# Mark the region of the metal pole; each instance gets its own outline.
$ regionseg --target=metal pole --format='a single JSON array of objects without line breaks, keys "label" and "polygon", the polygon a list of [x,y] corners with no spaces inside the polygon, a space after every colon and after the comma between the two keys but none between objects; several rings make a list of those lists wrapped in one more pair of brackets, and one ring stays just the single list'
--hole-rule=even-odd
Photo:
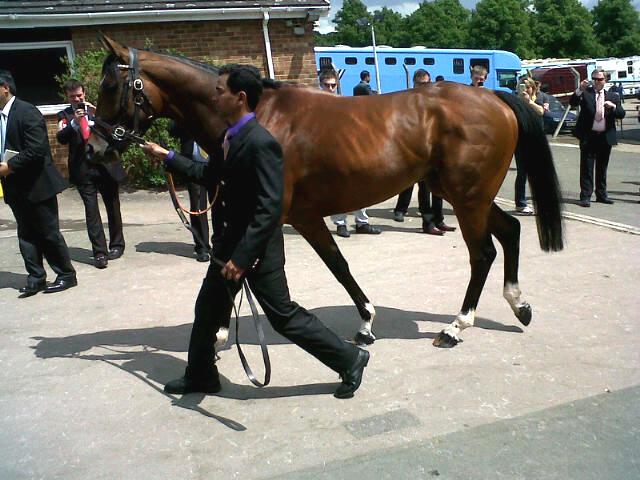
[{"label": "metal pole", "polygon": [[374,64],[376,72],[376,82],[379,95],[382,94],[382,87],[380,81],[380,76],[379,71],[378,60],[376,50],[375,34],[373,22],[371,22],[371,27],[372,43],[374,60]]}]

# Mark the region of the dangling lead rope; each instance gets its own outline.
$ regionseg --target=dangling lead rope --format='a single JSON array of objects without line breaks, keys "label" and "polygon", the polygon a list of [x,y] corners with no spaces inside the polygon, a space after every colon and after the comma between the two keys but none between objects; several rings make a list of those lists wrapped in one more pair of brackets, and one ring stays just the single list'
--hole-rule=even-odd
[{"label": "dangling lead rope", "polygon": [[[246,277],[242,282],[240,302],[236,308],[234,297],[227,286],[227,293],[232,304],[236,320],[235,330],[236,336],[236,344],[241,363],[246,374],[251,383],[260,388],[266,386],[270,383],[271,371],[271,366],[262,323]],[[247,298],[252,314],[252,321],[256,330],[262,354],[265,371],[264,380],[262,383],[257,379],[249,365],[245,355],[241,348],[239,338],[239,310],[242,303],[243,291]],[[190,224],[185,214],[186,210],[181,207],[177,197],[172,175],[167,172],[165,174],[169,188],[170,196],[176,212],[186,229],[192,233],[202,245],[206,244],[200,236],[199,232]],[[211,261],[221,267],[225,267],[225,262],[211,255]]]}]

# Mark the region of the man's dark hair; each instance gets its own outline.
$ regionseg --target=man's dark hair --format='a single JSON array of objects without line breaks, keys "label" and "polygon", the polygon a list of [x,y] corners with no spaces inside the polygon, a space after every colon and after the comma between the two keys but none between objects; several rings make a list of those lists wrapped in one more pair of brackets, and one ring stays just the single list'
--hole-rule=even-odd
[{"label": "man's dark hair", "polygon": [[254,111],[259,101],[263,91],[263,87],[260,72],[257,68],[253,66],[232,64],[223,66],[219,70],[219,75],[228,75],[227,85],[232,93],[236,94],[241,91],[245,92],[247,99],[247,103],[250,110]]},{"label": "man's dark hair", "polygon": [[66,92],[72,91],[81,88],[84,93],[85,90],[84,85],[78,80],[73,78],[69,78],[71,79],[66,80],[63,85],[63,90]]},{"label": "man's dark hair", "polygon": [[414,83],[419,79],[423,79],[421,78],[427,77],[430,79],[431,77],[428,71],[425,70],[420,68],[415,71],[413,77],[413,81]]},{"label": "man's dark hair", "polygon": [[15,82],[12,75],[10,71],[6,70],[0,70],[0,85],[5,85],[9,87],[9,90],[12,95],[16,95],[16,89]]},{"label": "man's dark hair", "polygon": [[436,82],[443,81],[444,81],[444,76],[440,75],[438,75],[435,80]]},{"label": "man's dark hair", "polygon": [[367,77],[370,77],[370,75],[369,71],[365,70],[364,70],[360,72],[360,79],[364,81]]},{"label": "man's dark hair", "polygon": [[329,79],[336,79],[337,81],[338,77],[337,72],[332,68],[325,68],[320,71],[319,78],[319,82],[321,83],[326,80]]}]

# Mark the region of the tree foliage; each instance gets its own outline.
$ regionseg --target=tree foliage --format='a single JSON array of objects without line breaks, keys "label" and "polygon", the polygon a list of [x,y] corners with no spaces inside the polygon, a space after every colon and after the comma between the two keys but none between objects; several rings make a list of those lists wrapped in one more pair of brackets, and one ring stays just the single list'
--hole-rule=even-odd
[{"label": "tree foliage", "polygon": [[359,26],[355,20],[362,18],[373,21],[377,43],[398,47],[421,45],[434,48],[466,48],[501,49],[514,52],[522,58],[545,57],[571,57],[628,56],[637,54],[640,43],[640,15],[634,8],[631,0],[600,0],[591,13],[579,0],[480,0],[472,12],[463,7],[459,0],[444,0],[422,1],[413,13],[404,16],[386,7],[373,13],[368,12],[362,0],[346,0],[334,20],[336,31],[325,35],[316,34],[317,45],[330,46],[341,44],[357,47],[371,45],[371,33],[368,27]]},{"label": "tree foliage", "polygon": [[605,55],[615,57],[624,57],[638,54],[640,50],[640,14],[633,6],[630,0],[602,0],[593,8],[594,30],[600,44],[605,48]]},{"label": "tree foliage", "polygon": [[528,8],[528,0],[480,0],[472,14],[470,25],[469,46],[473,48],[490,49],[500,49],[513,52],[522,58],[530,58],[535,55],[530,26],[531,22],[531,14]]}]

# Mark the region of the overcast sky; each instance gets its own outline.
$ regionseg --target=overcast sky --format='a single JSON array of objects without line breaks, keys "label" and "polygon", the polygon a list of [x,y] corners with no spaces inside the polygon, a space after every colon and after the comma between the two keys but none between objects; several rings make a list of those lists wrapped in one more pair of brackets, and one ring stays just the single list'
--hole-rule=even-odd
[{"label": "overcast sky", "polygon": [[[377,0],[363,0],[364,4],[367,5],[369,11],[373,11],[378,10],[385,6],[398,12],[404,15],[409,14],[418,8],[420,1],[414,1],[392,0],[387,1]],[[320,19],[319,30],[323,34],[334,30],[334,25],[331,21],[337,12],[342,8],[343,0],[331,0],[331,8],[329,16]],[[460,0],[462,5],[467,8],[472,9],[478,0]],[[597,3],[597,0],[581,0],[586,7],[590,9]],[[640,10],[640,0],[633,0],[633,5]]]}]

